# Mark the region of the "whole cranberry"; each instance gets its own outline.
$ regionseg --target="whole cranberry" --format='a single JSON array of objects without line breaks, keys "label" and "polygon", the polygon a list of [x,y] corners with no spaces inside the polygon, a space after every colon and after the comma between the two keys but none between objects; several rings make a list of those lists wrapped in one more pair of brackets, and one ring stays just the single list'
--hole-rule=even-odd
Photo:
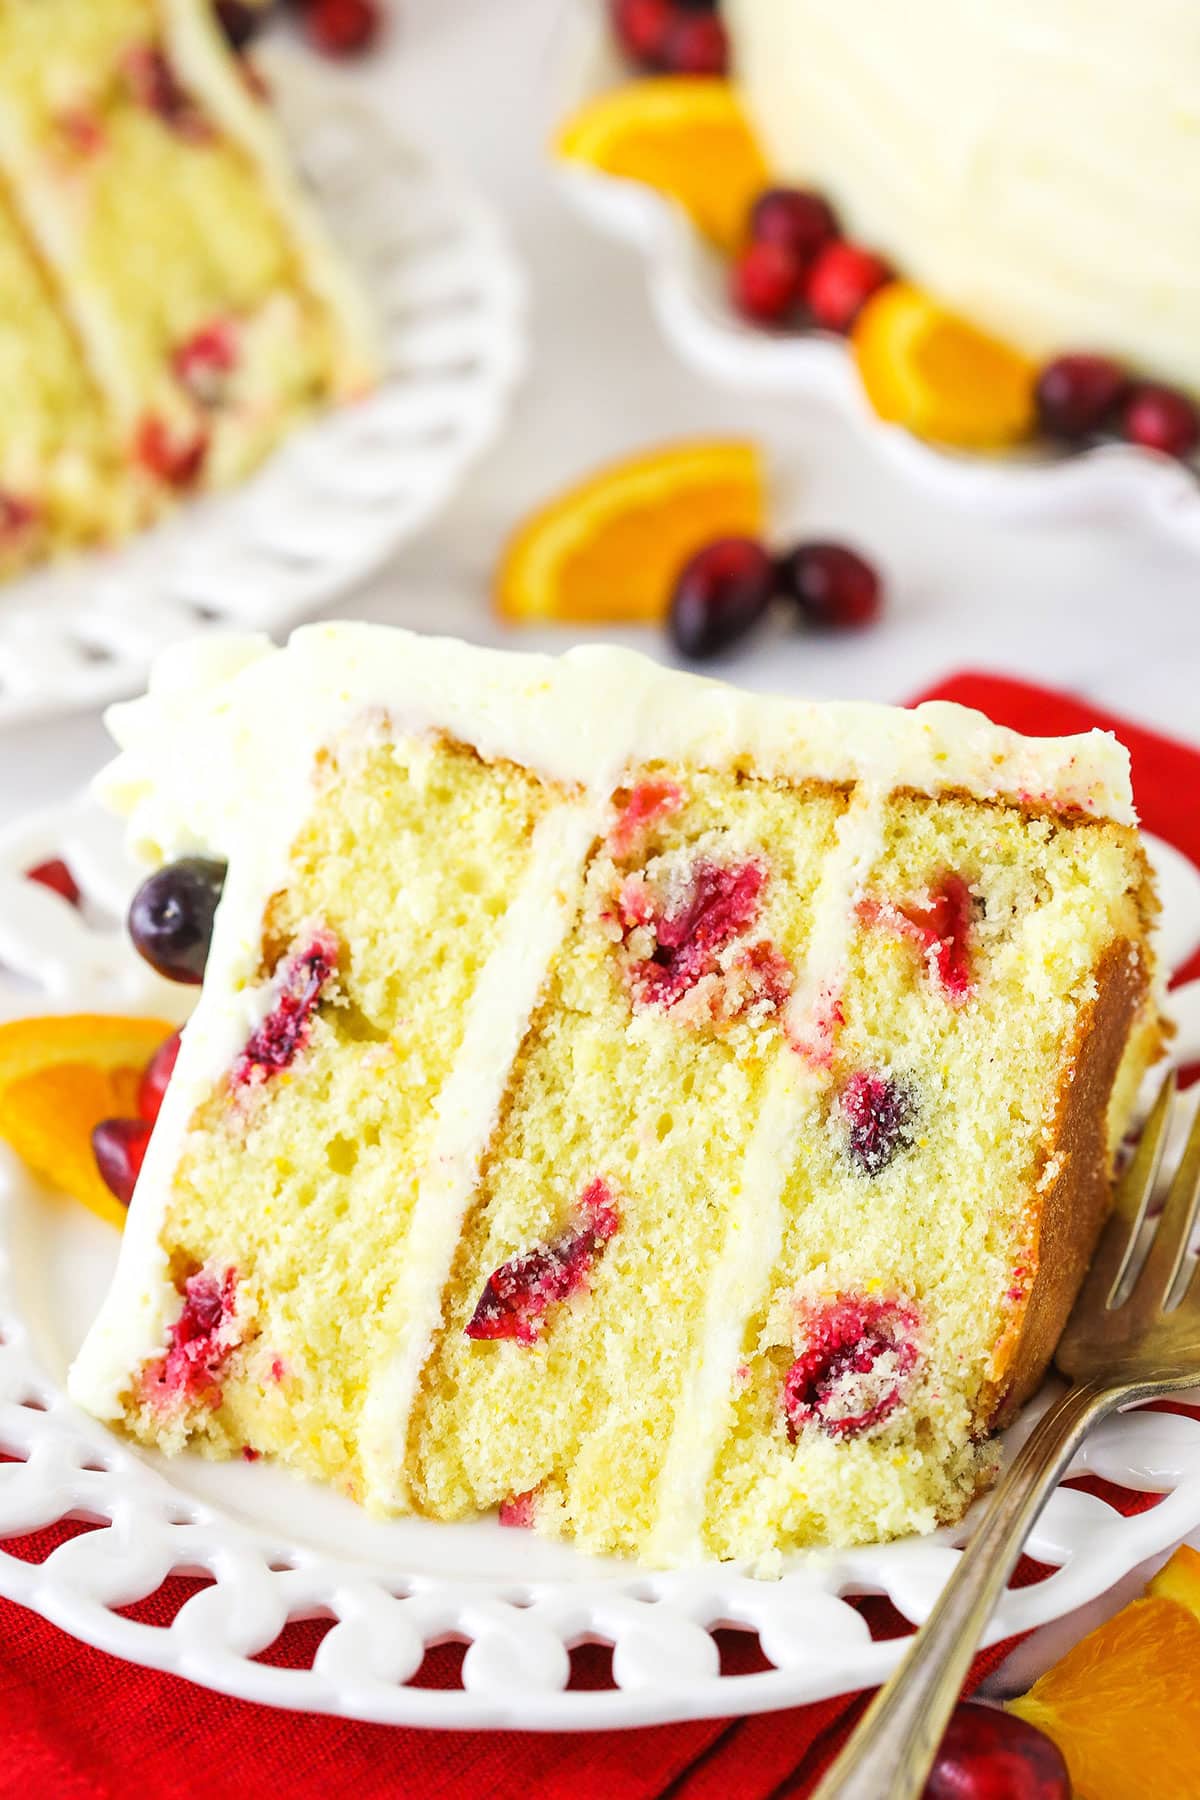
[{"label": "whole cranberry", "polygon": [[925,1788],[923,1800],[1071,1800],[1071,1785],[1066,1764],[1056,1745],[1040,1731],[1019,1718],[1000,1709],[973,1703],[961,1703],[953,1714]]},{"label": "whole cranberry", "polygon": [[305,30],[311,42],[323,54],[334,57],[352,56],[367,50],[378,36],[381,24],[378,0],[306,0],[304,11]]},{"label": "whole cranberry", "polygon": [[676,9],[671,0],[613,0],[611,14],[614,31],[621,46],[628,56],[644,68],[655,69],[662,67],[667,34],[676,21]]},{"label": "whole cranberry", "polygon": [[105,1183],[122,1204],[128,1205],[131,1201],[153,1129],[151,1124],[139,1119],[113,1118],[99,1122],[92,1131],[91,1142],[98,1170]]},{"label": "whole cranberry", "polygon": [[750,231],[753,241],[779,243],[809,263],[823,247],[838,236],[836,216],[826,200],[818,193],[795,188],[779,187],[764,191],[755,202],[750,215]]},{"label": "whole cranberry", "polygon": [[805,268],[804,259],[789,247],[777,241],[751,242],[734,264],[731,276],[731,295],[736,308],[743,316],[757,324],[774,325],[786,321],[797,309],[802,296]]},{"label": "whole cranberry", "polygon": [[847,546],[832,542],[807,542],[799,545],[781,557],[777,564],[777,589],[795,603],[808,625],[825,629],[858,628],[875,621],[882,609],[882,585],[877,571],[863,558]]},{"label": "whole cranberry", "polygon": [[1111,359],[1097,355],[1076,353],[1059,356],[1043,368],[1036,385],[1036,400],[1041,428],[1048,434],[1069,440],[1090,436],[1109,422],[1128,390],[1128,380],[1123,369]]},{"label": "whole cranberry", "polygon": [[723,22],[715,13],[680,13],[669,27],[662,50],[663,67],[670,73],[697,76],[721,76],[727,72],[729,60],[728,38]]},{"label": "whole cranberry", "polygon": [[772,559],[763,545],[747,537],[729,537],[717,540],[696,552],[680,573],[671,598],[668,620],[669,635],[678,650],[688,658],[701,661],[719,654],[752,629],[765,615],[775,588],[775,573]]},{"label": "whole cranberry", "polygon": [[147,1066],[140,1081],[137,1099],[138,1113],[141,1119],[152,1125],[156,1122],[169,1081],[173,1073],[180,1049],[181,1034],[177,1031],[164,1041]]},{"label": "whole cranberry", "polygon": [[1123,411],[1122,424],[1125,437],[1133,444],[1179,458],[1189,457],[1200,443],[1200,414],[1191,400],[1179,391],[1164,385],[1146,383],[1137,385],[1130,394]]},{"label": "whole cranberry", "polygon": [[842,333],[848,332],[862,307],[872,294],[892,278],[888,263],[876,254],[847,240],[839,240],[829,244],[818,253],[809,273],[805,297],[816,322],[827,329]]},{"label": "whole cranberry", "polygon": [[189,857],[165,865],[141,883],[130,904],[127,923],[133,946],[146,961],[167,979],[197,985],[203,980],[216,910],[222,893],[226,870],[224,863],[197,857]]},{"label": "whole cranberry", "polygon": [[81,903],[81,892],[67,864],[60,858],[53,858],[33,866],[25,872],[26,878],[52,890],[74,907]]}]

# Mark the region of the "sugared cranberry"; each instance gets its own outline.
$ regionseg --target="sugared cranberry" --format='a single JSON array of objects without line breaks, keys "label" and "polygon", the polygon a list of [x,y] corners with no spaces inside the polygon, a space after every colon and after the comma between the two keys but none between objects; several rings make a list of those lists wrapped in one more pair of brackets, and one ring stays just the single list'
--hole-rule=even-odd
[{"label": "sugared cranberry", "polygon": [[969,1702],[959,1704],[947,1728],[924,1790],[923,1800],[1071,1800],[1072,1789],[1065,1760],[1055,1744],[1031,1724],[1000,1709]]},{"label": "sugared cranberry", "polygon": [[106,1185],[124,1206],[130,1203],[151,1137],[152,1125],[140,1119],[114,1118],[98,1122],[91,1134],[92,1148],[98,1170]]},{"label": "sugared cranberry", "polygon": [[1132,444],[1178,458],[1188,458],[1200,443],[1200,412],[1186,395],[1167,386],[1147,383],[1136,386],[1130,394],[1122,414],[1123,434]]},{"label": "sugared cranberry", "polygon": [[26,878],[52,890],[74,907],[81,903],[81,892],[67,864],[61,858],[54,858],[35,865],[26,871]]},{"label": "sugared cranberry", "polygon": [[146,1067],[139,1085],[137,1101],[139,1117],[152,1125],[157,1119],[167,1087],[177,1062],[181,1041],[181,1033],[177,1031],[165,1040]]},{"label": "sugared cranberry", "polygon": [[872,1177],[882,1172],[899,1152],[911,1146],[911,1125],[916,1111],[910,1090],[893,1078],[860,1071],[851,1076],[840,1096],[839,1108],[848,1126],[846,1149],[851,1159],[861,1172]]},{"label": "sugared cranberry", "polygon": [[213,138],[213,129],[208,119],[180,82],[170,61],[161,46],[152,44],[135,48],[126,54],[122,67],[134,100],[158,116],[169,129],[189,142],[202,143]]},{"label": "sugared cranberry", "polygon": [[233,49],[240,50],[256,35],[265,19],[267,7],[244,4],[242,0],[216,0],[215,13],[226,39]]},{"label": "sugared cranberry", "polygon": [[807,265],[823,247],[838,236],[836,216],[826,200],[818,194],[809,190],[781,187],[767,190],[755,201],[750,218],[750,230],[753,241],[781,244]]},{"label": "sugared cranberry", "polygon": [[465,1332],[473,1340],[512,1339],[528,1347],[539,1340],[548,1308],[587,1287],[589,1273],[620,1226],[620,1214],[608,1183],[599,1177],[590,1183],[579,1199],[577,1221],[548,1242],[502,1265],[488,1278]]},{"label": "sugared cranberry", "polygon": [[669,605],[668,630],[675,647],[692,660],[705,660],[722,652],[751,630],[765,615],[775,588],[775,573],[772,558],[762,544],[747,537],[721,538],[701,549],[688,561],[677,580]]},{"label": "sugared cranberry", "polygon": [[752,241],[734,262],[730,277],[730,290],[733,303],[742,315],[756,324],[775,325],[783,323],[795,312],[802,295],[806,264],[804,256],[781,241]]},{"label": "sugared cranberry", "polygon": [[203,431],[197,431],[184,438],[174,438],[162,418],[152,415],[143,419],[136,434],[133,448],[135,457],[149,472],[172,487],[182,490],[192,486],[201,473],[208,450],[208,437]]},{"label": "sugared cranberry", "polygon": [[680,11],[668,29],[661,54],[664,68],[670,73],[695,76],[720,76],[726,73],[729,60],[728,38],[723,22],[715,13],[689,13]]},{"label": "sugared cranberry", "polygon": [[629,57],[647,70],[661,67],[668,32],[676,19],[676,9],[671,0],[612,0],[611,13],[614,30],[620,44]]},{"label": "sugared cranberry", "polygon": [[211,940],[215,912],[223,889],[227,865],[210,859],[189,856],[164,866],[143,882],[133,897],[128,914],[128,929],[135,948],[148,963],[169,980],[191,984],[201,983]]},{"label": "sugared cranberry", "polygon": [[336,972],[339,946],[333,934],[322,930],[299,952],[288,957],[279,978],[279,991],[274,1005],[236,1059],[231,1076],[234,1086],[257,1086],[289,1067],[310,1040],[313,1018],[324,991]]},{"label": "sugared cranberry", "polygon": [[362,53],[371,46],[379,34],[381,18],[378,0],[307,0],[304,11],[305,30],[313,45],[325,55],[336,57],[350,56]]},{"label": "sugared cranberry", "polygon": [[848,332],[862,307],[871,296],[892,277],[887,263],[875,253],[844,239],[829,244],[817,254],[808,277],[805,298],[816,322],[829,330],[841,333]]},{"label": "sugared cranberry", "polygon": [[777,565],[778,590],[794,602],[808,625],[825,629],[858,628],[873,622],[882,610],[882,589],[878,573],[864,558],[846,546],[830,542],[808,542],[800,545],[779,558]]},{"label": "sugared cranberry", "polygon": [[803,1321],[802,1348],[785,1377],[782,1404],[793,1442],[805,1425],[814,1424],[832,1438],[858,1436],[881,1425],[901,1404],[907,1379],[918,1361],[915,1338],[918,1322],[914,1309],[898,1302],[865,1297],[843,1296],[815,1311]]},{"label": "sugared cranberry", "polygon": [[1047,434],[1069,440],[1087,437],[1111,422],[1117,407],[1128,391],[1128,380],[1123,369],[1109,358],[1090,354],[1066,354],[1055,359],[1044,367],[1037,381],[1036,401],[1041,427]]}]

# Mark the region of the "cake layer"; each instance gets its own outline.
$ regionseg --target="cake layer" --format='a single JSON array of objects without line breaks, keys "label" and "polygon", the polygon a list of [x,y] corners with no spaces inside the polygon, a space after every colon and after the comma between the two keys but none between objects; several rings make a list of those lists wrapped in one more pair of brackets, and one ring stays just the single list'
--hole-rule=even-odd
[{"label": "cake layer", "polygon": [[230,861],[204,986],[138,1185],[114,1286],[71,1374],[76,1398],[155,1444],[270,1453],[339,1482],[372,1506],[455,1517],[500,1503],[507,1518],[664,1563],[890,1535],[958,1516],[993,1465],[986,1435],[1038,1381],[1104,1215],[1111,1156],[1137,1076],[1157,1051],[1149,875],[1130,817],[1124,753],[1103,734],[1036,745],[957,708],[830,708],[750,698],[610,650],[515,658],[362,626],[301,631],[284,653],[238,641],[163,660],[148,698],[111,715],[125,751],[104,784],[152,860],[200,848]]},{"label": "cake layer", "polygon": [[1195,95],[1200,66],[1200,26],[1195,9],[1176,0],[1148,0],[1134,8],[1118,0],[914,0],[900,8],[878,0],[726,0],[737,74],[777,177],[821,188],[834,203],[845,228],[943,301],[1036,357],[1092,349],[1124,357],[1142,369],[1200,391],[1200,350],[1193,324],[1200,306],[1200,152]]}]

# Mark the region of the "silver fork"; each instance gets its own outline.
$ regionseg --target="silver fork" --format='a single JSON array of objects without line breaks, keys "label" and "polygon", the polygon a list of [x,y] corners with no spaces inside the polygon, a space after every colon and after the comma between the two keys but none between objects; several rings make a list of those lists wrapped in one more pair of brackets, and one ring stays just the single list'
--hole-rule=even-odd
[{"label": "silver fork", "polygon": [[1071,1385],[1044,1414],[998,1483],[968,1547],[904,1659],[880,1692],[811,1800],[918,1800],[983,1630],[1034,1522],[1087,1432],[1111,1411],[1131,1401],[1200,1385],[1200,1279],[1191,1267],[1181,1296],[1174,1295],[1200,1209],[1200,1108],[1139,1271],[1125,1294],[1163,1156],[1176,1086],[1173,1074],[1163,1082],[1132,1159],[1116,1186],[1113,1209],[1054,1360]]}]

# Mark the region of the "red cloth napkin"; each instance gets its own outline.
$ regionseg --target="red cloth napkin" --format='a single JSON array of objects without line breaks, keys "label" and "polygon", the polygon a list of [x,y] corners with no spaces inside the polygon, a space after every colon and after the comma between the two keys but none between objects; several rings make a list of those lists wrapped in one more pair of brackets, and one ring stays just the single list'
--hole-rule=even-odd
[{"label": "red cloth napkin", "polygon": [[[569,1800],[617,1796],[624,1800],[780,1800],[808,1793],[866,1703],[861,1695],[751,1718],[592,1734],[444,1733],[388,1728],[268,1709],[208,1692],[172,1676],[127,1665],[80,1644],[17,1605],[0,1601],[0,1796],[88,1800],[183,1800],[188,1797],[287,1795],[289,1800],[418,1796],[423,1800]],[[984,675],[965,674],[920,697],[957,699],[1025,732],[1054,734],[1110,726],[1132,750],[1136,796],[1145,825],[1200,863],[1200,753],[1118,720],[1105,718],[1075,699]],[[287,1666],[308,1666],[326,1625],[294,1623],[264,1659]],[[166,1623],[197,1583],[176,1579],[130,1612],[147,1622]],[[724,1668],[742,1674],[765,1666],[755,1639],[741,1632],[720,1635]],[[429,1653],[419,1679],[429,1686],[457,1685],[462,1650],[447,1646]],[[4,1548],[38,1563],[79,1526],[55,1526]],[[907,1626],[887,1601],[869,1597],[859,1602],[875,1636],[896,1636]],[[603,1650],[591,1647],[576,1653],[576,1684],[595,1687],[612,1682]],[[1152,1506],[1156,1499],[1089,1480],[1081,1483],[1131,1514]],[[970,1687],[996,1667],[1011,1645],[998,1645],[975,1660]],[[1035,1582],[1049,1572],[1023,1558],[1016,1584]]]}]

